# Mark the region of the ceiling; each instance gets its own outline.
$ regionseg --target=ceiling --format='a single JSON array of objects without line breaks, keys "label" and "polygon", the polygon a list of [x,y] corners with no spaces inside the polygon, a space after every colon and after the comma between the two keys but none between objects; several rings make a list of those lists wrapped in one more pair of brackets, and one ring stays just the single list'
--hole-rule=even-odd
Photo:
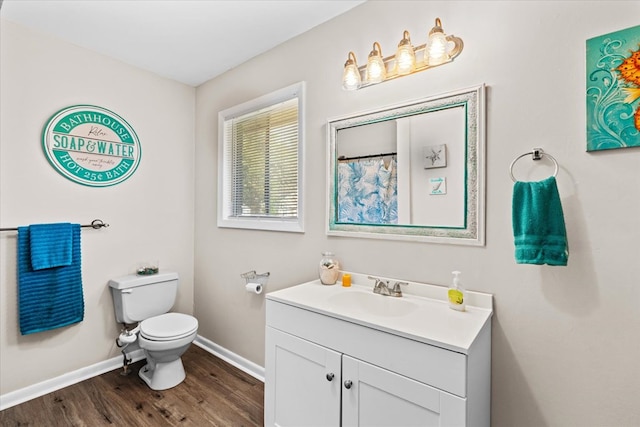
[{"label": "ceiling", "polygon": [[0,13],[3,18],[92,50],[168,78],[193,86],[200,84],[362,3],[367,0],[234,0],[1,0]]}]

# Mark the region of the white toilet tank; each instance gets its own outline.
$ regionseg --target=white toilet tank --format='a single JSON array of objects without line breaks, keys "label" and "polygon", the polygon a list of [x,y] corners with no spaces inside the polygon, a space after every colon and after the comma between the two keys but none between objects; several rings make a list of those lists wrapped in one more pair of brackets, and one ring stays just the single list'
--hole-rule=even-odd
[{"label": "white toilet tank", "polygon": [[178,274],[174,272],[163,272],[151,275],[130,275],[115,279],[109,281],[114,303],[116,318],[117,322],[129,324],[136,323],[151,317],[166,313],[171,309],[175,302],[178,285]]}]

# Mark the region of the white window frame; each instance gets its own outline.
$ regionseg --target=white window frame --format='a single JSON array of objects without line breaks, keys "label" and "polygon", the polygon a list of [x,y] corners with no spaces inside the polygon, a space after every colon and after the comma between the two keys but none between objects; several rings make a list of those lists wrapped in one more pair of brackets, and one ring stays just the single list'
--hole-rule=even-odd
[{"label": "white window frame", "polygon": [[[266,230],[292,232],[304,232],[303,198],[304,178],[304,169],[305,111],[304,107],[305,91],[305,82],[300,82],[219,112],[218,117],[218,196],[217,223],[218,227]],[[228,214],[231,210],[230,191],[230,172],[227,167],[229,163],[225,157],[226,149],[231,142],[225,140],[225,121],[237,116],[248,114],[297,97],[298,103],[298,183],[297,218],[268,218],[246,217],[234,217]]]}]

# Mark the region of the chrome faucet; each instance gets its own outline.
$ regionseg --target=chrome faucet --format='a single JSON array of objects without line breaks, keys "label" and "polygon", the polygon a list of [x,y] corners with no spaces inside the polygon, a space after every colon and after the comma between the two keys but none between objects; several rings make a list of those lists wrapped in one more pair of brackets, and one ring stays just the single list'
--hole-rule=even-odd
[{"label": "chrome faucet", "polygon": [[387,296],[391,295],[388,285],[389,285],[388,281],[384,281],[378,278],[370,276],[367,277],[375,281],[373,292],[382,295]]},{"label": "chrome faucet", "polygon": [[401,290],[401,286],[407,286],[408,284],[408,282],[396,282],[394,285],[393,289],[391,291],[391,296],[398,297],[402,297],[403,295]]},{"label": "chrome faucet", "polygon": [[408,282],[396,282],[391,290],[389,286],[389,281],[378,278],[372,276],[368,276],[368,278],[375,281],[373,292],[385,296],[402,297],[401,285],[408,285]]}]

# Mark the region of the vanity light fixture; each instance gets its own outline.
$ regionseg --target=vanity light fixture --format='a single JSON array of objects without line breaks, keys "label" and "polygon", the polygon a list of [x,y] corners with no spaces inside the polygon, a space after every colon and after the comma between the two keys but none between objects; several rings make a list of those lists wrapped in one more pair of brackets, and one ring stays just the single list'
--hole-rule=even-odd
[{"label": "vanity light fixture", "polygon": [[408,75],[450,62],[460,54],[463,49],[463,40],[452,35],[446,35],[443,30],[441,20],[436,18],[434,27],[430,30],[426,43],[416,47],[412,45],[409,32],[405,30],[395,55],[383,58],[381,48],[378,42],[373,42],[373,49],[369,55],[367,64],[360,67],[357,66],[356,58],[353,52],[349,52],[348,59],[344,67],[342,85],[344,89],[350,91],[365,87],[403,76]]}]

